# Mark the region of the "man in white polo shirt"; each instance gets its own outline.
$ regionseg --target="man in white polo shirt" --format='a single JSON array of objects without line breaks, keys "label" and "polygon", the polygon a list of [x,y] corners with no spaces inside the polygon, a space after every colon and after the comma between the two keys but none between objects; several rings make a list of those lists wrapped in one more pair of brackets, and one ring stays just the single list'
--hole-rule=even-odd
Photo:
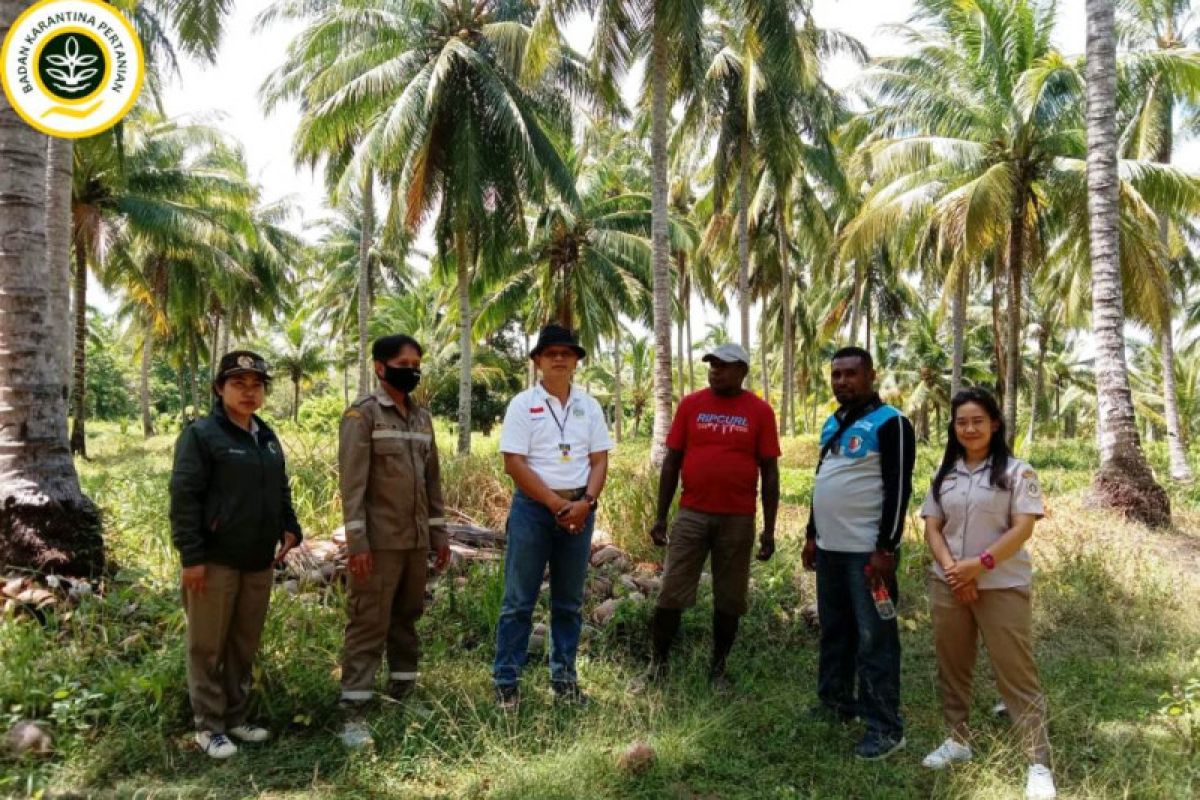
[{"label": "man in white polo shirt", "polygon": [[585,706],[589,700],[578,686],[575,663],[582,622],[581,612],[595,510],[607,476],[607,453],[612,447],[603,411],[596,400],[571,383],[578,362],[587,355],[570,330],[554,324],[544,327],[530,355],[542,375],[540,383],[516,396],[508,406],[499,442],[506,470],[516,486],[507,526],[504,597],[497,627],[497,650],[493,670],[496,699],[501,708],[513,711],[519,704],[519,676],[526,659],[533,616],[545,569],[549,565],[551,602],[550,655],[551,682],[557,700]]}]

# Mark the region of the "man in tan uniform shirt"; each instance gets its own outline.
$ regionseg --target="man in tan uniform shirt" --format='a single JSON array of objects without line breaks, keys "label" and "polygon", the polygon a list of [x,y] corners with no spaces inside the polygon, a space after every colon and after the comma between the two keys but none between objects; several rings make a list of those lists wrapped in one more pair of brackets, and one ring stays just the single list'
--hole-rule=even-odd
[{"label": "man in tan uniform shirt", "polygon": [[407,335],[392,335],[375,340],[372,349],[374,369],[381,382],[378,391],[355,402],[343,415],[339,436],[339,476],[350,571],[348,618],[342,662],[341,705],[349,717],[341,738],[352,748],[372,742],[361,718],[361,711],[374,695],[377,671],[385,651],[389,670],[388,694],[399,701],[410,694],[418,677],[419,643],[415,626],[424,609],[428,552],[437,551],[436,571],[448,562],[449,552],[440,481],[440,467],[431,414],[410,396],[420,379],[421,346]]}]

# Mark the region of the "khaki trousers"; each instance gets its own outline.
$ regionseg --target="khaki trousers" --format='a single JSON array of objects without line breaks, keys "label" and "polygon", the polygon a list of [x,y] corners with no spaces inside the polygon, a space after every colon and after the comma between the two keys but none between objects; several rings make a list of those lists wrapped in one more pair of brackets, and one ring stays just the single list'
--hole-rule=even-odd
[{"label": "khaki trousers", "polygon": [[974,669],[981,634],[1001,694],[1031,763],[1050,765],[1050,751],[1046,723],[1046,702],[1039,683],[1032,645],[1032,611],[1029,587],[980,590],[978,600],[968,605],[957,603],[948,585],[932,575],[929,580],[933,627],[938,666],[938,681],[945,723],[957,741],[966,742]]},{"label": "khaki trousers", "polygon": [[206,564],[206,589],[201,593],[182,588],[183,601],[187,622],[187,677],[189,694],[197,731],[224,732],[245,722],[252,682],[252,666],[257,653],[270,599],[273,575],[270,569],[247,572],[221,565]]},{"label": "khaki trousers", "polygon": [[748,611],[748,591],[755,534],[755,515],[713,514],[682,508],[678,512],[671,528],[661,590],[657,602],[659,609],[686,609],[695,604],[699,582],[704,564],[711,554],[711,567],[714,607],[718,611],[733,616],[742,616]]},{"label": "khaki trousers", "polygon": [[377,672],[386,649],[390,680],[416,680],[420,651],[416,625],[423,612],[427,575],[427,548],[403,550],[372,550],[374,568],[370,576],[360,581],[352,577],[349,583],[348,616],[342,662],[342,700],[354,702],[370,700],[374,693]]}]

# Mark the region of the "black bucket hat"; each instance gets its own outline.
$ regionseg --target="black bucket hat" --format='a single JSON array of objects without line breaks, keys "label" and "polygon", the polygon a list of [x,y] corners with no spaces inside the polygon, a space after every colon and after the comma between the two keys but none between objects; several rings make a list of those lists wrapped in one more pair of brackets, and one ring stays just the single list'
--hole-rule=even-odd
[{"label": "black bucket hat", "polygon": [[239,350],[227,353],[220,360],[216,377],[218,383],[223,381],[230,377],[241,374],[252,373],[260,375],[264,381],[271,381],[267,362],[261,356],[251,351]]},{"label": "black bucket hat", "polygon": [[565,327],[555,324],[549,324],[542,328],[535,346],[530,353],[530,358],[536,358],[546,348],[552,346],[565,346],[571,348],[581,360],[586,358],[586,350],[579,345],[574,333]]}]

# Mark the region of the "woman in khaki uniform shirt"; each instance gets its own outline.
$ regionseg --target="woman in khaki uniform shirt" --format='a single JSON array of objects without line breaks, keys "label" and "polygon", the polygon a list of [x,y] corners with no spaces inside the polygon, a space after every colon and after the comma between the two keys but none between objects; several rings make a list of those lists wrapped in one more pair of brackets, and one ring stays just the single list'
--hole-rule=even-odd
[{"label": "woman in khaki uniform shirt", "polygon": [[945,453],[921,512],[926,521],[925,536],[934,558],[929,581],[939,687],[949,737],[923,760],[924,767],[939,769],[971,759],[967,727],[978,642],[981,634],[1001,693],[1030,758],[1025,798],[1040,800],[1056,797],[1046,727],[1046,706],[1033,657],[1031,595],[1032,564],[1024,545],[1044,511],[1036,473],[1027,463],[1012,456],[1007,445],[1002,414],[993,396],[977,388],[957,393],[951,401],[951,421]]}]

